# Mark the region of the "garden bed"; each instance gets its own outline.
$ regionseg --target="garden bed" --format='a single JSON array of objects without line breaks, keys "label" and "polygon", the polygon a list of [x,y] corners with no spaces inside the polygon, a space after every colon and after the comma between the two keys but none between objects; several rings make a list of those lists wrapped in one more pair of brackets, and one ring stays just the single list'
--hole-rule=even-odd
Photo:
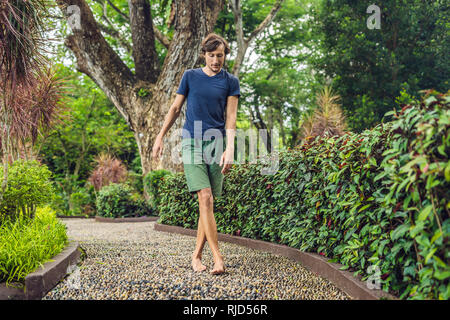
[{"label": "garden bed", "polygon": [[[361,281],[361,276],[354,277],[351,272],[340,270],[342,264],[332,263],[328,262],[326,258],[314,253],[303,252],[297,249],[284,245],[277,244],[259,240],[219,233],[218,240],[239,245],[258,250],[269,252],[286,257],[298,262],[307,269],[327,279],[354,299],[357,300],[377,300],[382,299],[397,300],[397,298],[381,290],[373,289],[369,289],[365,282]],[[177,233],[192,236],[197,236],[197,230],[174,226],[167,225],[156,223],[154,229],[158,231]]]},{"label": "garden bed", "polygon": [[128,222],[142,222],[157,221],[159,218],[159,216],[148,216],[136,217],[116,218],[112,218],[106,217],[96,216],[94,221],[101,222],[117,223]]},{"label": "garden bed", "polygon": [[47,294],[62,279],[67,275],[69,269],[78,263],[81,254],[78,242],[71,241],[64,250],[47,262],[40,268],[26,276],[24,283],[12,283],[8,286],[4,283],[0,283],[0,300],[39,300]]}]

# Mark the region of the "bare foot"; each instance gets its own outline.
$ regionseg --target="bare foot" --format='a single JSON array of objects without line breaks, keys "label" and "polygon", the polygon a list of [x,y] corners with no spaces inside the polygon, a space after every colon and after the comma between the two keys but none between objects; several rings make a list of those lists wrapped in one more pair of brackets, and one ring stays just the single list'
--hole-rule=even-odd
[{"label": "bare foot", "polygon": [[220,259],[218,259],[217,262],[215,262],[213,270],[212,270],[209,272],[213,275],[218,275],[224,273],[225,271],[224,263],[222,258]]},{"label": "bare foot", "polygon": [[192,258],[192,264],[193,270],[197,272],[201,272],[206,270],[206,266],[201,263],[201,259],[199,258]]}]

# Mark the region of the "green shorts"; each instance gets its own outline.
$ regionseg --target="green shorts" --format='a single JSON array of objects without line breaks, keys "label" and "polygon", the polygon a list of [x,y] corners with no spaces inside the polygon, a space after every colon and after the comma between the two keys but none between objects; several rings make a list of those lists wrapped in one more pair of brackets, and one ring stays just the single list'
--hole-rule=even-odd
[{"label": "green shorts", "polygon": [[223,175],[221,172],[222,168],[219,164],[226,146],[225,139],[223,138],[218,138],[208,141],[204,141],[200,139],[184,138],[182,141],[182,159],[189,192],[194,192],[206,188],[211,188],[214,199],[222,195]]}]

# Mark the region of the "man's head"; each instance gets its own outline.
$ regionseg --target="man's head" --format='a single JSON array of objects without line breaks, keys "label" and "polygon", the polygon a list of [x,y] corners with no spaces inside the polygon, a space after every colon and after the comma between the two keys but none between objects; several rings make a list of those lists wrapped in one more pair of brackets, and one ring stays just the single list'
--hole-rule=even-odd
[{"label": "man's head", "polygon": [[214,73],[218,73],[224,65],[226,55],[230,53],[230,49],[227,41],[220,36],[213,33],[209,33],[202,42],[201,53],[205,60],[206,66]]}]

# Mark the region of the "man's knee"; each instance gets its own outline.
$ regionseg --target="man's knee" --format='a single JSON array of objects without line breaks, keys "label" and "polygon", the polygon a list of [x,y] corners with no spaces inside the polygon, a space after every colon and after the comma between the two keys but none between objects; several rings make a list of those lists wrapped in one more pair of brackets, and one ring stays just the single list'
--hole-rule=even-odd
[{"label": "man's knee", "polygon": [[197,192],[199,201],[206,204],[214,202],[213,201],[213,197],[212,193],[211,188],[204,188],[206,189],[202,189]]}]

